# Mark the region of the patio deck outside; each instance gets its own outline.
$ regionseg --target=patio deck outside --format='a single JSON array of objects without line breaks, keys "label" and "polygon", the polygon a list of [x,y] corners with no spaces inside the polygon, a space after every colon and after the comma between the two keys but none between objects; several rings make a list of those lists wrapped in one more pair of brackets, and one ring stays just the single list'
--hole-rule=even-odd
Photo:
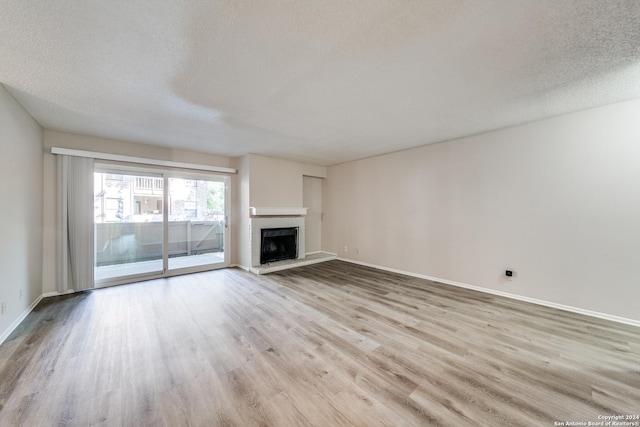
[{"label": "patio deck outside", "polygon": [[[162,271],[162,259],[156,260],[142,261],[123,264],[115,264],[102,266],[95,268],[95,281],[106,280],[125,276],[158,272]],[[169,258],[169,269],[173,270],[220,263],[224,262],[224,252],[215,252],[211,253]]]}]

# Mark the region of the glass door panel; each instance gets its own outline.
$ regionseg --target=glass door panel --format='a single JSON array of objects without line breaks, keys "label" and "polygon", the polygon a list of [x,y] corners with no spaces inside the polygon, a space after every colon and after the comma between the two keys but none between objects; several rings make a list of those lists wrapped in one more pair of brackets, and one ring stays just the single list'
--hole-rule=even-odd
[{"label": "glass door panel", "polygon": [[94,172],[94,214],[95,236],[95,276],[96,284],[121,280],[125,277],[163,274],[163,187],[164,181],[161,176],[138,174]]},{"label": "glass door panel", "polygon": [[187,179],[170,177],[168,183],[168,270],[188,269],[225,263],[225,201],[226,181],[222,179]]}]

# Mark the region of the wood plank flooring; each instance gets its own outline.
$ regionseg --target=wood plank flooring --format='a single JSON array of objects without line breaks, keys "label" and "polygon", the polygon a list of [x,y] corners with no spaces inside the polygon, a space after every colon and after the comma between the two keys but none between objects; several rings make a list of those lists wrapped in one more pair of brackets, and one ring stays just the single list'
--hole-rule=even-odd
[{"label": "wood plank flooring", "polygon": [[640,328],[624,325],[336,261],[261,276],[229,269],[121,286],[44,300],[0,348],[0,426],[352,426],[411,426],[418,425],[468,426],[553,426],[555,422],[598,421],[598,415],[640,414]]}]

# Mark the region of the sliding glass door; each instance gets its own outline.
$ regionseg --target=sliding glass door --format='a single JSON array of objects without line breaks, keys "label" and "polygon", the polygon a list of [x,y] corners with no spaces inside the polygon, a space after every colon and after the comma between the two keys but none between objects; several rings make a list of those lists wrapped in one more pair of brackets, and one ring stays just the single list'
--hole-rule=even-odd
[{"label": "sliding glass door", "polygon": [[180,176],[168,171],[144,171],[110,165],[97,165],[94,176],[95,274],[96,286],[101,286],[223,267],[228,265],[228,257],[225,250],[228,237],[226,231],[228,181],[226,177],[198,175]]},{"label": "sliding glass door", "polygon": [[190,179],[172,177],[168,179],[168,207],[169,211],[168,220],[168,267],[169,271],[224,263],[225,257],[225,229],[226,225],[225,202],[225,196],[226,184],[224,180],[206,179]]},{"label": "sliding glass door", "polygon": [[146,174],[110,173],[94,172],[94,213],[95,235],[95,283],[107,282],[129,276],[157,275],[163,273],[163,224],[162,220],[163,194],[163,177]]}]

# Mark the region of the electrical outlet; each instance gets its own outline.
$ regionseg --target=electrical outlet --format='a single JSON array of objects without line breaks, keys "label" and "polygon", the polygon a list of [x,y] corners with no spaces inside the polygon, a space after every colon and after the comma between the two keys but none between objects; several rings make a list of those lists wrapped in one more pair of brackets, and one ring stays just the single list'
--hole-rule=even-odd
[{"label": "electrical outlet", "polygon": [[347,252],[348,251],[348,247],[346,246],[344,246],[344,252]]},{"label": "electrical outlet", "polygon": [[3,301],[0,305],[0,315],[3,315],[6,309],[6,303],[4,302]]}]

